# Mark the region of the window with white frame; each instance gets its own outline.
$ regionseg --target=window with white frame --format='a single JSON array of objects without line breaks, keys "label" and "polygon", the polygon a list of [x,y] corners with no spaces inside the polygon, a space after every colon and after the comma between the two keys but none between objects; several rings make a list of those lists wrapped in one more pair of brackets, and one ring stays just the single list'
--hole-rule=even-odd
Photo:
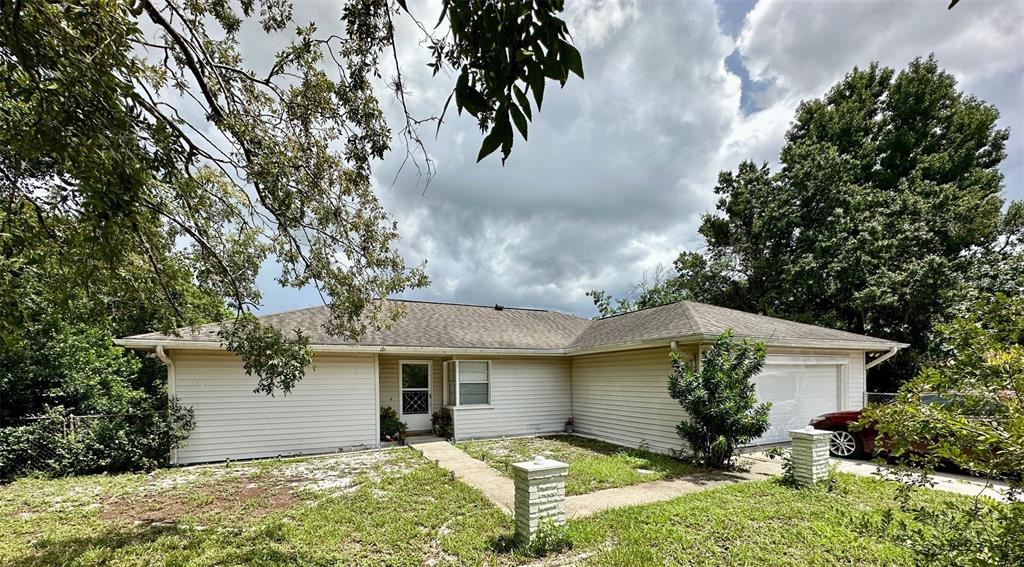
[{"label": "window with white frame", "polygon": [[460,360],[445,362],[444,367],[445,391],[445,404],[455,406],[486,405],[490,403],[490,389],[489,385],[490,361],[478,361]]}]

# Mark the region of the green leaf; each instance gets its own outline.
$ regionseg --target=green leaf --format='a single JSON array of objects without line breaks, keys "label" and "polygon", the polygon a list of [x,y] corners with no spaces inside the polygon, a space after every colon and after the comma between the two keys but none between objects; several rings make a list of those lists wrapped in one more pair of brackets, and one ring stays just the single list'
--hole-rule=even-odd
[{"label": "green leaf", "polygon": [[510,103],[509,107],[512,119],[516,127],[525,140],[528,140],[528,131],[526,118],[520,109],[514,103]]},{"label": "green leaf", "polygon": [[[455,97],[458,108],[467,110],[472,115],[477,116],[481,113],[490,110],[490,107],[482,94],[469,84],[467,75],[465,71],[460,76],[455,89]],[[463,81],[463,76],[467,78]]]},{"label": "green leaf", "polygon": [[532,112],[529,101],[525,93],[518,85],[514,85],[513,89],[515,97],[518,102],[521,109],[525,114],[528,119],[532,121]]},{"label": "green leaf", "polygon": [[567,73],[555,49],[550,49],[546,54],[542,63],[544,74],[546,77],[564,84],[567,77]]},{"label": "green leaf", "polygon": [[508,121],[508,115],[503,113],[504,119],[502,125],[503,127],[502,132],[503,136],[502,145],[502,164],[504,165],[511,152],[514,141],[514,137],[512,129]]},{"label": "green leaf", "polygon": [[482,143],[481,148],[478,154],[477,162],[479,162],[486,157],[498,149],[502,144],[504,136],[498,124],[495,124],[491,131],[484,139]]},{"label": "green leaf", "polygon": [[561,48],[569,70],[577,75],[580,79],[584,79],[584,74],[582,58],[578,50],[571,44],[561,40]]},{"label": "green leaf", "polygon": [[539,111],[542,106],[543,97],[545,82],[545,78],[539,66],[540,65],[533,65],[528,75],[529,86],[533,93],[538,109]]},{"label": "green leaf", "polygon": [[531,49],[521,48],[516,52],[516,63],[533,57],[534,53]]}]

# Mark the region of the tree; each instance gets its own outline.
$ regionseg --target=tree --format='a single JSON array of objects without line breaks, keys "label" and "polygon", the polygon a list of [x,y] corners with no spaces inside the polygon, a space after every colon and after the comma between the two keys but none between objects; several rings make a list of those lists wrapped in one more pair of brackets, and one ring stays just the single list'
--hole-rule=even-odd
[{"label": "tree", "polygon": [[[937,333],[946,355],[937,365],[924,369],[902,388],[892,404],[868,407],[860,422],[873,425],[879,433],[880,446],[884,446],[891,457],[925,469],[907,479],[911,486],[928,484],[928,471],[939,458],[986,477],[1006,480],[1010,487],[1006,505],[995,505],[976,497],[973,502],[950,501],[935,510],[903,504],[928,531],[910,530],[898,524],[893,532],[912,549],[922,550],[926,558],[959,564],[994,565],[1018,564],[1024,555],[1024,425],[1024,294],[992,294],[979,299],[951,323],[939,325]],[[933,533],[948,534],[937,539]]]},{"label": "tree", "polygon": [[599,317],[604,317],[620,313],[661,305],[675,299],[671,297],[671,290],[666,287],[670,274],[664,265],[658,263],[650,277],[645,270],[640,283],[630,285],[624,297],[616,299],[604,290],[590,290],[585,294],[592,299],[599,312]]},{"label": "tree", "polygon": [[[33,471],[58,474],[150,468],[166,464],[170,446],[182,441],[189,428],[189,411],[168,400],[164,367],[154,360],[113,345],[113,337],[151,330],[155,315],[141,296],[146,287],[136,285],[147,274],[141,253],[129,257],[118,278],[94,265],[69,263],[66,257],[89,257],[73,247],[87,244],[68,240],[64,249],[45,239],[20,245],[18,255],[5,259],[0,267],[4,285],[14,289],[18,299],[4,314],[18,324],[0,340],[0,480]],[[192,325],[228,317],[221,298],[195,287],[192,274],[173,251],[164,250],[167,292],[176,298],[184,320]],[[60,420],[70,415],[105,415],[102,419],[86,420],[72,440]],[[7,226],[37,222],[29,210],[22,219]],[[51,225],[56,227],[70,221],[54,218]]]},{"label": "tree", "polygon": [[[996,294],[974,303],[972,313],[940,326],[938,332],[947,357],[940,364],[925,369],[903,387],[894,403],[870,408],[865,412],[864,422],[874,422],[888,451],[898,457],[926,447],[931,454],[990,477],[1004,478],[1019,489],[1024,489],[1020,473],[1024,468],[1024,296]],[[926,403],[921,401],[929,395],[938,395],[938,402]]]},{"label": "tree", "polygon": [[752,379],[763,367],[765,356],[765,344],[743,341],[736,345],[730,330],[716,339],[710,350],[702,355],[699,368],[683,360],[676,354],[672,355],[673,372],[669,379],[669,395],[680,403],[687,416],[677,427],[677,432],[706,465],[716,468],[722,468],[731,462],[737,447],[758,438],[770,428],[768,416],[771,403],[758,403]]},{"label": "tree", "polygon": [[957,89],[956,81],[931,58],[914,60],[900,73],[876,64],[855,69],[821,98],[801,103],[780,154],[781,169],[773,173],[768,166],[743,161],[735,171],[721,172],[715,191],[720,197],[714,213],[704,215],[700,231],[708,243],[704,253],[684,252],[676,262],[678,277],[665,283],[671,295],[911,343],[893,362],[878,369],[876,385],[891,386],[911,376],[928,349],[928,337],[935,323],[942,320],[971,276],[1004,240],[1003,179],[998,167],[1004,158],[1008,130],[996,128],[997,109]]},{"label": "tree", "polygon": [[[428,282],[422,266],[408,267],[393,247],[398,229],[373,195],[370,165],[388,151],[393,137],[374,88],[390,60],[396,65],[389,86],[404,109],[406,93],[397,59],[394,18],[409,13],[403,0],[345,0],[338,25],[295,22],[288,0],[87,2],[0,1],[0,238],[6,264],[15,263],[26,243],[46,239],[77,254],[64,256],[69,264],[83,264],[133,282],[154,315],[154,326],[165,332],[187,323],[186,311],[168,284],[179,276],[168,272],[185,264],[200,289],[226,299],[230,308],[241,315],[261,302],[255,279],[262,262],[271,257],[283,268],[277,280],[282,286],[313,286],[332,310],[327,332],[356,337],[369,327],[385,326],[401,313],[397,304],[375,300]],[[581,57],[569,41],[560,1],[523,3],[514,0],[459,2],[444,0],[436,29],[420,25],[429,45],[434,73],[450,70],[457,76],[452,95],[458,108],[476,117],[484,134],[480,159],[499,148],[507,160],[513,144],[513,125],[525,139],[533,101],[539,111],[546,79],[565,84],[570,72],[583,77]],[[297,361],[309,354],[300,337],[286,336],[242,318],[243,324],[228,328],[224,340],[259,377],[264,391],[291,385],[256,356],[266,348]],[[258,26],[268,38],[288,41],[264,66],[242,56],[239,31]],[[414,118],[407,112],[395,131],[415,160],[433,171],[416,128],[444,117]],[[20,303],[13,278],[4,278],[0,300],[5,306]],[[4,314],[1,329],[6,335],[17,329],[18,319]]]}]

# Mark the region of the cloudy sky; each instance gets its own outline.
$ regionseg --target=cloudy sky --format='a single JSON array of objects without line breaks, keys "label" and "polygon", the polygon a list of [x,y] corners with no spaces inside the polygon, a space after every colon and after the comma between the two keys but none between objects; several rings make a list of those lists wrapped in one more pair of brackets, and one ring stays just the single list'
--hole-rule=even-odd
[{"label": "cloudy sky", "polygon": [[[475,161],[481,138],[473,120],[450,113],[436,140],[430,135],[427,148],[438,170],[426,187],[411,167],[396,175],[405,150],[400,147],[376,168],[378,196],[399,223],[401,253],[411,265],[426,261],[432,286],[402,296],[413,299],[548,308],[590,317],[595,312],[584,292],[596,288],[620,293],[659,263],[668,265],[681,250],[699,249],[703,242],[697,232],[700,214],[713,208],[716,173],[749,159],[774,163],[798,101],[819,96],[853,68],[875,61],[900,69],[915,57],[935,53],[941,65],[957,77],[962,89],[999,107],[1002,125],[1011,128],[1009,156],[1003,166],[1007,197],[1024,199],[1024,26],[1024,0],[966,1],[947,12],[945,0],[898,1],[798,1],[568,0],[566,17],[584,60],[586,80],[571,79],[564,89],[547,88],[542,112],[535,113],[528,144],[518,141],[504,168],[496,153],[478,165]],[[406,21],[399,52],[414,111],[424,116],[439,113],[454,81],[451,77],[431,77],[416,31]],[[265,293],[264,313],[317,304],[315,294],[278,288],[272,281],[275,270],[269,265],[261,277]],[[298,0],[297,18],[316,18],[324,30],[337,11],[330,3],[303,4]],[[428,22],[437,8],[430,3],[410,1],[410,8]],[[388,102],[388,112],[397,113],[396,103]]]}]

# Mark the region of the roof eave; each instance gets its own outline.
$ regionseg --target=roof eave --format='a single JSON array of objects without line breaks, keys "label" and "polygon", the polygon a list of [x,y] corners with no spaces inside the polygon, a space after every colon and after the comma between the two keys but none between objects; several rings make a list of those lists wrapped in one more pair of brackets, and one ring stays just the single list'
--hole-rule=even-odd
[{"label": "roof eave", "polygon": [[[312,344],[311,349],[317,353],[415,354],[456,355],[470,355],[545,356],[566,356],[567,349],[494,348],[464,347],[434,347],[387,345],[334,345]],[[127,338],[123,339],[115,339],[114,343],[121,347],[143,350],[154,350],[158,345],[165,349],[186,350],[225,350],[220,341],[194,341],[178,339],[148,339]]]},{"label": "roof eave", "polygon": [[[864,351],[868,352],[887,351],[893,348],[900,349],[908,347],[907,343],[890,342],[833,340],[821,339],[759,339],[755,337],[741,337],[745,338],[764,341],[768,347],[785,348],[801,348]],[[668,346],[674,341],[678,345],[687,345],[713,343],[719,336],[706,334],[674,337],[667,337],[651,340],[627,342],[568,349],[568,354],[572,356],[659,347]]]},{"label": "roof eave", "polygon": [[[403,346],[399,345],[331,345],[315,344],[310,346],[316,353],[419,354],[452,355],[476,354],[483,355],[536,356],[574,356],[650,348],[667,347],[673,342],[682,345],[704,344],[714,342],[718,337],[714,335],[690,335],[639,341],[634,341],[578,348],[544,349],[514,348],[444,347]],[[872,352],[906,348],[909,344],[893,342],[799,339],[761,339],[770,347],[863,351]],[[115,344],[122,347],[143,350],[154,350],[158,345],[165,349],[188,350],[225,350],[220,341],[195,341],[180,339],[150,338],[125,338],[113,340]]]}]

